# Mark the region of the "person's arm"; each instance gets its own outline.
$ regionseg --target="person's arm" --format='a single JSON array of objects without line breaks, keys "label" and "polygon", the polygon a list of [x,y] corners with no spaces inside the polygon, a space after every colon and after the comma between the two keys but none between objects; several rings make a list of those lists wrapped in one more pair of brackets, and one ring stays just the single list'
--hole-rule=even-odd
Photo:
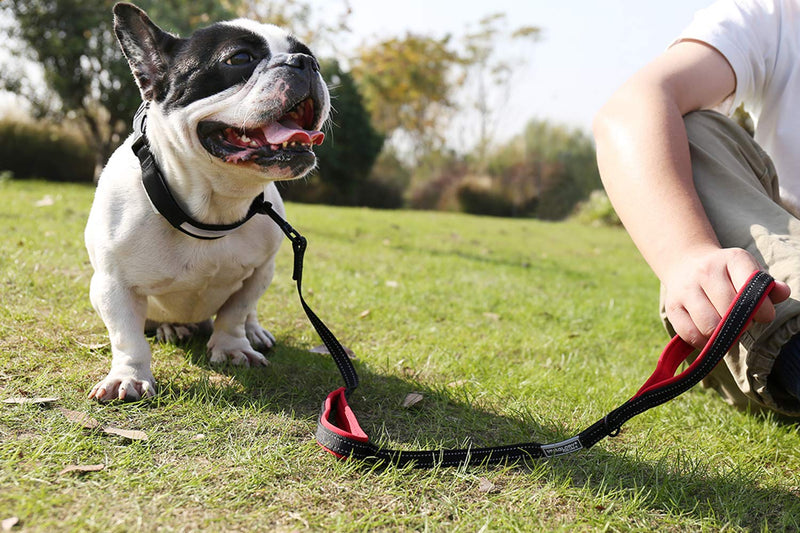
[{"label": "person's arm", "polygon": [[[682,116],[691,111],[716,105],[734,92],[736,85],[734,72],[724,57],[713,48],[699,42],[685,41],[675,45],[637,73],[616,92],[595,118],[594,129],[600,173],[607,192],[620,218],[647,262],[665,287],[667,315],[678,335],[697,348],[704,344],[749,276],[759,265],[749,253],[741,249],[722,249],[694,188],[687,137]],[[781,282],[771,294],[772,304],[782,301],[789,296],[789,287]],[[774,317],[774,307],[767,301],[754,318],[765,323]]]}]

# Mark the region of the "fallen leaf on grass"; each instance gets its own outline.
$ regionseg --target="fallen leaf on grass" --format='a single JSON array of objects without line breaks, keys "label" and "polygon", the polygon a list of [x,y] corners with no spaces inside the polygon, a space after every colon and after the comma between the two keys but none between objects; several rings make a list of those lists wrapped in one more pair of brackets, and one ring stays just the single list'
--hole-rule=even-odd
[{"label": "fallen leaf on grass", "polygon": [[35,202],[35,206],[38,207],[44,207],[51,206],[55,204],[55,199],[50,195],[45,195],[43,198]]},{"label": "fallen leaf on grass", "polygon": [[490,493],[496,491],[496,485],[486,478],[482,477],[479,480],[479,485],[478,490],[483,493]]},{"label": "fallen leaf on grass", "polygon": [[94,464],[92,465],[70,465],[64,468],[58,475],[62,475],[73,472],[80,474],[91,472],[101,471],[105,468],[105,464]]},{"label": "fallen leaf on grass", "polygon": [[304,519],[300,513],[296,512],[290,512],[292,511],[288,512],[288,516],[292,519],[299,521],[303,524],[305,528],[309,528],[309,522],[305,519]]},{"label": "fallen leaf on grass", "polygon": [[2,531],[7,532],[12,530],[12,528],[19,524],[19,518],[15,516],[4,519],[0,523],[0,527],[2,527]]},{"label": "fallen leaf on grass", "polygon": [[[319,354],[323,354],[330,355],[330,351],[328,349],[325,345],[319,345],[309,350],[309,352]],[[342,346],[345,352],[350,359],[355,359],[356,357],[355,353],[347,347]]]},{"label": "fallen leaf on grass", "polygon": [[52,403],[57,401],[61,398],[57,397],[14,397],[3,400],[3,403],[8,404],[35,404],[42,405]]},{"label": "fallen leaf on grass", "polygon": [[132,440],[140,440],[144,441],[148,440],[148,436],[145,432],[136,430],[128,430],[112,427],[105,427],[101,430],[106,433],[118,436]]},{"label": "fallen leaf on grass", "polygon": [[101,426],[100,422],[89,416],[88,414],[63,408],[58,410],[70,421],[86,429],[96,429]]},{"label": "fallen leaf on grass", "polygon": [[107,434],[119,436],[131,440],[140,440],[145,441],[149,439],[146,433],[138,430],[126,430],[110,426],[102,427],[101,423],[87,414],[82,412],[61,408],[60,411],[68,420],[79,425],[83,428],[93,430],[98,429]]},{"label": "fallen leaf on grass", "polygon": [[75,344],[80,347],[85,348],[91,350],[100,350],[105,348],[110,347],[110,342],[104,342],[88,343],[88,344],[78,340],[74,340]]},{"label": "fallen leaf on grass", "polygon": [[220,386],[236,386],[236,380],[231,376],[220,375],[216,374],[211,374],[208,378],[209,383]]},{"label": "fallen leaf on grass", "polygon": [[370,309],[366,309],[359,314],[359,318],[366,318],[371,312],[371,310]]},{"label": "fallen leaf on grass", "polygon": [[411,367],[405,366],[404,366],[402,370],[403,375],[409,378],[413,378],[417,377],[418,373],[418,371]]},{"label": "fallen leaf on grass", "polygon": [[415,392],[407,394],[402,404],[402,407],[409,408],[423,400],[424,398],[423,394]]}]

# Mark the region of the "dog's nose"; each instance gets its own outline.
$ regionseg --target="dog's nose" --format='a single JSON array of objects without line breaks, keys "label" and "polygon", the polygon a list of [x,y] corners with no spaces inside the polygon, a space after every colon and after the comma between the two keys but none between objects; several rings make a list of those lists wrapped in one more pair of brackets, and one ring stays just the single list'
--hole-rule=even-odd
[{"label": "dog's nose", "polygon": [[301,69],[301,70],[310,69],[314,71],[319,71],[319,65],[317,61],[314,57],[307,54],[299,53],[292,54],[278,54],[272,57],[270,64],[271,67],[286,66]]}]

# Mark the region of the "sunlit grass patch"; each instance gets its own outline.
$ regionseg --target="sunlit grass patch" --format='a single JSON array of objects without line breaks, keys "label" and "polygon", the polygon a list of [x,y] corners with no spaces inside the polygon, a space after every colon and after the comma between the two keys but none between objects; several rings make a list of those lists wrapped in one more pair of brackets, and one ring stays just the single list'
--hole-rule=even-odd
[{"label": "sunlit grass patch", "polygon": [[[795,424],[731,410],[711,392],[698,388],[629,422],[617,439],[607,439],[589,451],[551,461],[489,468],[377,469],[331,458],[312,439],[321,400],[341,382],[329,357],[308,351],[321,343],[306,321],[294,292],[289,246],[282,248],[275,281],[258,306],[262,322],[279,340],[265,369],[214,368],[207,363],[203,339],[177,346],[152,342],[159,397],[143,403],[101,405],[85,399],[90,386],[107,373],[110,357],[105,328],[88,303],[90,268],[81,237],[92,196],[91,187],[14,181],[0,184],[0,216],[4,230],[0,250],[0,398],[54,396],[59,400],[47,405],[0,405],[0,520],[16,516],[23,530],[418,530],[495,531],[518,530],[788,530],[797,529],[800,443]],[[289,204],[289,219],[310,241],[304,273],[308,302],[353,352],[362,383],[351,399],[365,429],[375,440],[397,447],[488,445],[527,440],[549,441],[572,436],[630,397],[652,369],[666,338],[656,316],[657,283],[621,229],[423,212],[380,211]],[[79,426],[59,409],[83,412],[105,426],[144,432],[148,440],[135,440]],[[104,465],[100,471],[60,473],[69,465]],[[401,407],[410,391],[423,395],[417,404]]]}]

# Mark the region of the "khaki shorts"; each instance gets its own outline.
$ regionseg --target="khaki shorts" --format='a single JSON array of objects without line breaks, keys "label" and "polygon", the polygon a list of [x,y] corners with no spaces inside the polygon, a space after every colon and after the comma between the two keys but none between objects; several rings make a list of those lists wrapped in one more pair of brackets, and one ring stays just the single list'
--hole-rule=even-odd
[{"label": "khaki shorts", "polygon": [[[695,187],[722,247],[738,247],[749,251],[773,277],[786,282],[792,288],[792,298],[776,306],[776,319],[768,324],[753,324],[741,338],[739,343],[702,383],[718,391],[727,402],[737,407],[758,410],[767,409],[791,416],[800,416],[800,401],[793,398],[768,378],[782,345],[796,333],[800,332],[800,269],[800,220],[781,205],[778,188],[778,177],[770,159],[748,133],[727,117],[713,111],[700,111],[686,115],[685,120],[690,147]],[[662,297],[661,316],[670,334],[674,332],[667,320]]]}]

